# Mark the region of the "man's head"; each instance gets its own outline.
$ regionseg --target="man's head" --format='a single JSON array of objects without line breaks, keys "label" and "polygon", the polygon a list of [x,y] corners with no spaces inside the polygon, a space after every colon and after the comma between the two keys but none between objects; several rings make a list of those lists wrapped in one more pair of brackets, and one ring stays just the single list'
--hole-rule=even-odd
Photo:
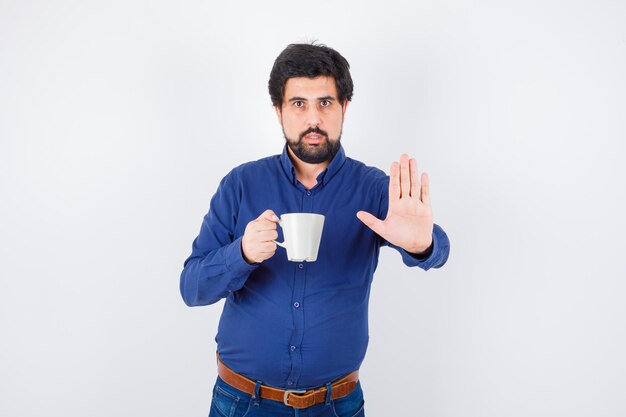
[{"label": "man's head", "polygon": [[288,145],[292,152],[303,162],[318,164],[331,160],[339,149],[344,114],[352,97],[353,85],[347,60],[336,51],[323,45],[299,44],[291,44],[277,57],[271,72],[268,85],[271,98]]}]

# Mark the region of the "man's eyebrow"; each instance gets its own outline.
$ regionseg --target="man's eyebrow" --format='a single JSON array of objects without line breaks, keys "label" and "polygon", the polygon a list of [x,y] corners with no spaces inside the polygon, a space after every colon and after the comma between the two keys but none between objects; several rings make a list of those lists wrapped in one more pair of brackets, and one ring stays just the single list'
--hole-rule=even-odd
[{"label": "man's eyebrow", "polygon": [[[308,101],[307,99],[303,97],[302,97],[297,96],[293,97],[288,100],[289,102],[298,101]],[[318,97],[317,100],[325,100],[336,101],[336,98],[332,96],[330,96],[326,95],[328,96]]]}]

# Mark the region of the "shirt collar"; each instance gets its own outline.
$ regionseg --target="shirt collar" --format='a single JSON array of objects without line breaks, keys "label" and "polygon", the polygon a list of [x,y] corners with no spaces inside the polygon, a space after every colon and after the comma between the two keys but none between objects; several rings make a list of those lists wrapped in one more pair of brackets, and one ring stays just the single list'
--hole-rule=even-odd
[{"label": "shirt collar", "polygon": [[[340,143],[340,147],[337,153],[333,158],[328,167],[318,175],[317,180],[318,184],[326,185],[331,180],[344,164],[346,160],[345,152],[342,145]],[[285,173],[292,183],[293,185],[297,185],[297,181],[295,168],[289,156],[287,144],[285,144],[283,151],[280,157],[281,164]]]}]

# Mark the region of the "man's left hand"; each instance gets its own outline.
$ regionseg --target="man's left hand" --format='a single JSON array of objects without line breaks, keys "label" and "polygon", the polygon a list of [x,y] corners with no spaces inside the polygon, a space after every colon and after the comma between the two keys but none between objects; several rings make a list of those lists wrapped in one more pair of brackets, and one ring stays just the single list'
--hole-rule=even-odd
[{"label": "man's left hand", "polygon": [[412,254],[420,254],[428,250],[432,243],[433,225],[433,218],[429,193],[429,177],[425,172],[421,174],[421,182],[418,176],[417,161],[406,154],[402,154],[399,163],[394,161],[391,166],[389,188],[389,201],[386,219],[382,221],[371,214],[364,211],[359,211],[356,216],[375,232],[390,243],[400,247]]}]

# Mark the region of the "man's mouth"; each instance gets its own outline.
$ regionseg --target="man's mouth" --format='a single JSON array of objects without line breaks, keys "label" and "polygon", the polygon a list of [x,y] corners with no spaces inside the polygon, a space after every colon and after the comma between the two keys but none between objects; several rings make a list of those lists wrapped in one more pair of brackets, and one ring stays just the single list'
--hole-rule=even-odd
[{"label": "man's mouth", "polygon": [[317,144],[323,141],[324,137],[324,136],[319,134],[313,133],[312,133],[305,135],[304,138],[309,144]]}]

